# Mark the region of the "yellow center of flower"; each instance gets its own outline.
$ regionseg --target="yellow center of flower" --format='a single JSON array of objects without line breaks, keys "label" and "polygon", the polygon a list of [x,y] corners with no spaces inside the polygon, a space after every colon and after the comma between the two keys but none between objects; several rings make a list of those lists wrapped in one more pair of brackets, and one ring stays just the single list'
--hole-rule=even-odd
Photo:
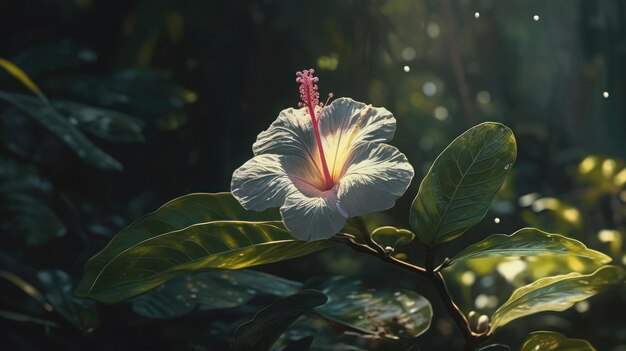
[{"label": "yellow center of flower", "polygon": [[[324,165],[319,150],[324,150],[324,157],[332,184],[336,184],[346,173],[351,163],[350,160],[352,156],[353,148],[357,136],[369,111],[371,111],[371,104],[361,111],[359,116],[355,123],[351,124],[349,129],[345,130],[343,129],[328,131],[320,137],[322,148],[316,146],[311,148],[312,163],[304,172],[303,176],[306,181],[318,190],[323,191],[330,189],[326,187],[326,180],[324,176]],[[329,115],[324,118],[331,118]],[[321,117],[322,112],[318,113]]]}]

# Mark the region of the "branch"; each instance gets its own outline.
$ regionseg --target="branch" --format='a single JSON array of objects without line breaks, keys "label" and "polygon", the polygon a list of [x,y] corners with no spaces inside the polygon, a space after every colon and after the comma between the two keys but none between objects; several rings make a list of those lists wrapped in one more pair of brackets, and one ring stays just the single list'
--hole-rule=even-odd
[{"label": "branch", "polygon": [[472,331],[470,324],[463,313],[453,300],[451,295],[447,287],[441,272],[428,272],[428,278],[434,286],[441,300],[445,306],[450,316],[455,322],[465,338],[467,351],[473,350],[488,337],[486,334],[482,334]]},{"label": "branch", "polygon": [[[465,338],[466,344],[465,350],[469,351],[473,350],[490,336],[488,332],[480,334],[472,331],[470,324],[461,310],[454,302],[443,277],[440,270],[445,264],[445,262],[439,267],[433,268],[435,248],[427,248],[426,269],[398,259],[390,255],[376,243],[376,249],[367,244],[357,242],[354,236],[345,236],[349,245],[356,250],[377,257],[381,260],[388,263],[417,275],[431,282],[435,289],[439,297],[446,308],[450,316],[455,322]],[[373,243],[367,231],[363,235]]]},{"label": "branch", "polygon": [[423,268],[409,263],[398,259],[392,256],[386,254],[386,252],[381,253],[368,245],[357,242],[353,237],[349,237],[345,236],[350,246],[356,250],[375,256],[384,261],[411,272],[419,275],[425,277],[427,276],[427,271]]}]

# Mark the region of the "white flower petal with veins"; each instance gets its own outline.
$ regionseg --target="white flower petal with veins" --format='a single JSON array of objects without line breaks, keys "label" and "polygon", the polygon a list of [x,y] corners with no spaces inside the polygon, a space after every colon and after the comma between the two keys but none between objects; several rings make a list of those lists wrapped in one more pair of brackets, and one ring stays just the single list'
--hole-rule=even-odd
[{"label": "white flower petal with veins", "polygon": [[271,154],[264,154],[255,157],[248,161],[233,173],[231,185],[231,190],[234,197],[237,198],[244,208],[251,210],[261,211],[269,208],[282,206],[288,194],[297,190],[284,168],[282,161],[286,156]]},{"label": "white flower petal with veins", "polygon": [[310,154],[315,147],[315,139],[310,119],[304,108],[298,109],[289,108],[280,112],[279,116],[270,126],[266,131],[261,132],[258,136],[256,141],[253,145],[253,151],[254,155],[266,154],[297,155],[305,155]]},{"label": "white flower petal with veins", "polygon": [[280,210],[284,223],[288,230],[298,238],[302,240],[314,240],[327,239],[340,231],[344,225],[348,217],[346,212],[341,205],[338,199],[336,187],[330,190],[322,192],[314,188],[312,190],[308,185],[304,185],[304,191],[292,193],[287,198]]},{"label": "white flower petal with veins", "polygon": [[364,214],[389,209],[395,204],[395,200],[404,194],[408,185],[407,179],[411,179],[414,173],[413,169],[404,155],[395,147],[385,144],[367,142],[359,145],[353,150],[347,170],[339,182],[338,193],[339,201],[346,210],[349,217],[353,217]]},{"label": "white flower petal with veins", "polygon": [[384,108],[378,107],[372,107],[363,103],[355,101],[349,98],[338,98],[328,106],[324,108],[320,118],[320,130],[323,137],[326,138],[331,135],[338,136],[342,138],[352,139],[354,144],[364,141],[379,142],[386,142],[391,140],[395,134],[396,126],[395,119],[391,113]]}]

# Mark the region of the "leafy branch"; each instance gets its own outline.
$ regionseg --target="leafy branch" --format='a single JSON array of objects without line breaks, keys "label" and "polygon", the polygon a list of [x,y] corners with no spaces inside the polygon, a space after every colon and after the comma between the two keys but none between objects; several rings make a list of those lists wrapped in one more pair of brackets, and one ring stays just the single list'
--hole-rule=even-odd
[{"label": "leafy branch", "polygon": [[473,350],[490,336],[489,331],[478,333],[473,331],[469,322],[463,313],[454,301],[448,289],[441,272],[443,265],[433,268],[436,265],[434,261],[435,257],[436,247],[428,247],[426,257],[425,268],[398,259],[392,256],[389,251],[384,250],[380,250],[381,246],[374,242],[368,233],[364,238],[369,238],[368,243],[359,243],[354,236],[347,234],[342,234],[349,246],[358,251],[377,257],[383,261],[410,272],[431,283],[448,312],[463,335],[466,342],[466,350]]},{"label": "leafy branch", "polygon": [[[205,193],[190,194],[170,201],[154,212],[145,216],[118,233],[105,248],[87,263],[84,276],[75,291],[76,295],[108,303],[117,303],[133,298],[135,309],[150,315],[154,314],[154,302],[172,301],[171,296],[188,296],[189,306],[179,306],[176,298],[168,315],[177,315],[197,306],[208,309],[226,305],[241,304],[263,289],[248,291],[234,302],[230,300],[218,301],[210,294],[200,300],[196,286],[228,286],[228,276],[198,276],[190,289],[190,280],[176,281],[200,271],[238,270],[290,259],[342,244],[404,270],[429,282],[465,339],[465,351],[475,350],[497,330],[514,320],[543,311],[562,311],[624,280],[621,268],[606,265],[612,259],[574,239],[533,228],[524,228],[510,235],[496,234],[466,247],[450,259],[437,261],[437,250],[443,243],[456,239],[485,217],[497,192],[503,184],[516,158],[516,143],[511,130],[498,123],[483,123],[462,134],[441,153],[424,179],[410,210],[409,221],[413,231],[386,226],[371,229],[361,217],[353,218],[335,238],[313,241],[296,240],[289,232],[276,209],[260,212],[246,211],[230,193],[209,194]],[[429,302],[417,293],[382,290],[376,293],[358,286],[334,281],[322,286],[306,286],[292,282],[280,296],[288,301],[289,309],[299,307],[374,337],[391,337],[415,347],[415,338],[429,328],[432,317],[432,309]],[[463,262],[478,258],[531,257],[549,256],[553,259],[583,258],[595,272],[587,274],[575,273],[545,277],[515,290],[507,301],[486,321],[482,316],[476,326],[471,316],[466,317],[454,300],[441,272]],[[423,267],[394,257],[395,247],[412,241],[417,237],[427,249]],[[291,324],[292,318],[285,319],[281,303],[258,315],[257,322],[264,326],[283,330]],[[293,294],[294,289],[315,289],[329,298],[327,303],[312,308],[307,296]],[[544,332],[533,337],[528,344],[546,339],[567,343],[573,341]],[[243,345],[257,344],[257,333],[240,332],[236,336]],[[254,280],[244,273],[236,279]],[[271,344],[278,335],[274,329],[271,340],[266,345]],[[389,310],[394,310],[394,318],[389,318]],[[188,294],[179,293],[189,287]],[[417,300],[422,309],[415,307]],[[319,294],[311,293],[317,299]]]}]

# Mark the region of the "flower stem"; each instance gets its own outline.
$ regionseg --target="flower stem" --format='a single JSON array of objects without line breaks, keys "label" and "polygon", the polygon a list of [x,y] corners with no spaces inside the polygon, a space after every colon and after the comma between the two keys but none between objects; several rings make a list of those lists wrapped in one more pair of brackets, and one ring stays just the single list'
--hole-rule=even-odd
[{"label": "flower stem", "polygon": [[[465,351],[473,351],[491,335],[487,332],[483,333],[477,333],[472,330],[468,320],[460,309],[455,303],[447,287],[443,276],[435,266],[434,262],[436,249],[433,247],[427,247],[426,264],[426,268],[421,267],[398,259],[379,250],[377,248],[367,244],[357,242],[354,237],[347,237],[348,245],[352,247],[356,250],[377,257],[383,261],[413,273],[430,282],[434,288],[450,316],[454,321],[461,332],[465,340]],[[368,239],[371,236],[366,231],[364,234]]]}]

